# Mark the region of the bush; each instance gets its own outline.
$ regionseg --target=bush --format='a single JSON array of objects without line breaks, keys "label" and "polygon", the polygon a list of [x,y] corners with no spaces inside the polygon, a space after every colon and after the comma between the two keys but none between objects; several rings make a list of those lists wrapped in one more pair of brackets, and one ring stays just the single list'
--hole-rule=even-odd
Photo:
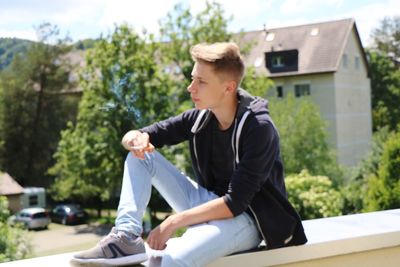
[{"label": "bush", "polygon": [[31,243],[29,237],[28,239],[27,231],[19,228],[15,228],[11,227],[7,224],[7,219],[9,214],[7,200],[4,196],[0,196],[0,262],[4,262],[22,259],[27,258],[31,253]]},{"label": "bush", "polygon": [[345,214],[388,209],[400,207],[400,132],[390,132],[388,127],[383,127],[374,133],[371,151],[367,157],[363,160],[355,170],[348,184],[342,190],[344,198],[344,208],[343,210]]},{"label": "bush", "polygon": [[290,201],[299,213],[302,219],[311,219],[324,217],[337,216],[342,214],[341,212],[343,204],[341,198],[341,194],[334,188],[330,179],[325,176],[311,176],[307,170],[303,170],[300,174],[295,175],[291,175],[286,178],[286,184],[288,195]]},{"label": "bush", "polygon": [[368,178],[367,189],[367,193],[364,199],[365,205],[364,210],[369,211],[382,210],[387,209],[400,208],[400,131],[390,136],[385,143],[383,149],[382,156],[380,161],[377,175],[372,175]]},{"label": "bush", "polygon": [[389,127],[383,127],[374,132],[372,140],[371,149],[367,156],[359,163],[357,167],[353,169],[348,182],[343,186],[341,191],[344,199],[344,204],[343,213],[348,214],[359,213],[365,211],[366,203],[363,203],[368,199],[364,198],[367,194],[369,182],[371,187],[374,187],[375,180],[378,175],[378,171],[386,141],[393,137],[394,132],[390,132]]}]

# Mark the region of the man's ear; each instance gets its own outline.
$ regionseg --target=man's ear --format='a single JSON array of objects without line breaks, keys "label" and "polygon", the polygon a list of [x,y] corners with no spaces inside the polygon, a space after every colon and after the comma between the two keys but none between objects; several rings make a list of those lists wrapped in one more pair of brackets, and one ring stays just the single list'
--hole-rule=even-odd
[{"label": "man's ear", "polygon": [[237,87],[237,82],[233,80],[229,80],[231,81],[228,81],[226,87],[226,91],[227,93],[231,93],[235,92],[235,91]]}]

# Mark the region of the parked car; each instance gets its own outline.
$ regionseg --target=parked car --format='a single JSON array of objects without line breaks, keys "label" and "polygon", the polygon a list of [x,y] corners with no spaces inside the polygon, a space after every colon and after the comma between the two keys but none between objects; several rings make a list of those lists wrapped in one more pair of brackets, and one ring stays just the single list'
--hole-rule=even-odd
[{"label": "parked car", "polygon": [[46,229],[50,223],[51,221],[48,213],[45,209],[41,208],[27,208],[20,211],[14,215],[10,217],[8,221],[10,225],[15,225],[19,223],[23,225],[25,228],[30,229],[39,229],[41,228]]},{"label": "parked car", "polygon": [[88,213],[78,206],[73,204],[66,204],[62,205],[57,205],[52,211],[50,215],[52,223],[53,222],[57,222],[65,225],[70,224],[75,224],[84,223],[87,221],[88,217]]}]

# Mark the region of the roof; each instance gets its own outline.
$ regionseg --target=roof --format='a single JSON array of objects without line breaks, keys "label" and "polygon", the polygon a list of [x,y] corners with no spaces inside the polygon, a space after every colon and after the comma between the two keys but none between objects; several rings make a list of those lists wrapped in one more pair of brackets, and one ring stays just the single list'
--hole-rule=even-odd
[{"label": "roof", "polygon": [[[245,57],[246,66],[254,66],[258,72],[263,73],[271,77],[276,77],[317,73],[333,72],[337,71],[346,44],[353,29],[355,30],[357,40],[365,63],[367,62],[357,30],[354,19],[345,19],[341,20],[302,25],[248,32],[244,32],[241,38],[241,43],[256,42],[248,54]],[[298,50],[299,54],[298,71],[283,72],[277,73],[270,73],[266,67],[264,54],[267,52],[280,51],[285,51],[287,50]]]},{"label": "roof", "polygon": [[20,213],[26,213],[31,214],[43,212],[47,212],[46,211],[44,208],[38,207],[33,207],[31,208],[27,208],[20,210]]},{"label": "roof", "polygon": [[22,194],[24,189],[24,188],[17,183],[8,173],[0,173],[0,195],[7,195]]}]

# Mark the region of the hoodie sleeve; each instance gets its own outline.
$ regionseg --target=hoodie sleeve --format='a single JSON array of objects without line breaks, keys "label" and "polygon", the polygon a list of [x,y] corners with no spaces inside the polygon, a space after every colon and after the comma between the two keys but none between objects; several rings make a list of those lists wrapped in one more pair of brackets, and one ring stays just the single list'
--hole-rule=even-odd
[{"label": "hoodie sleeve", "polygon": [[198,113],[198,111],[194,109],[186,111],[177,116],[158,122],[143,128],[138,131],[149,133],[150,141],[157,149],[165,145],[172,145],[177,144],[184,141],[188,139],[191,133],[191,128],[194,121]]},{"label": "hoodie sleeve", "polygon": [[260,191],[262,186],[270,176],[273,169],[278,162],[279,156],[279,136],[272,122],[268,120],[258,121],[253,118],[249,123],[247,130],[242,132],[241,137],[241,146],[240,144],[241,154],[240,161],[231,179],[227,193],[223,197],[231,212],[236,216],[247,210],[255,194]]}]

